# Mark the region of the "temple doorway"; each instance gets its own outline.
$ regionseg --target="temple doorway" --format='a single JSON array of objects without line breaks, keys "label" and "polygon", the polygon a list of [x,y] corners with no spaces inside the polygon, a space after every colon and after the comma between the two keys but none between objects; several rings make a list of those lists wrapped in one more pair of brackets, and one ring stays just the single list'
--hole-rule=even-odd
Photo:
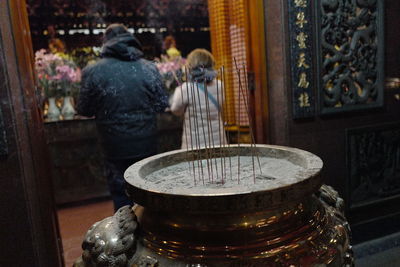
[{"label": "temple doorway", "polygon": [[[79,71],[98,58],[102,43],[102,35],[109,23],[122,23],[140,40],[146,58],[162,65],[165,52],[165,38],[172,35],[183,59],[195,48],[204,48],[211,51],[216,59],[218,68],[223,65],[226,69],[226,97],[228,104],[226,109],[227,119],[226,131],[230,138],[230,142],[251,142],[250,128],[254,128],[254,136],[258,143],[265,143],[267,139],[266,129],[268,113],[266,107],[266,77],[264,43],[263,1],[166,0],[118,1],[99,0],[95,1],[70,1],[26,0],[26,7],[32,41],[33,56],[55,55],[73,63]],[[109,195],[103,170],[103,155],[99,145],[94,119],[82,117],[76,114],[70,118],[61,113],[56,119],[50,117],[51,105],[50,100],[51,96],[39,83],[36,88],[37,99],[43,122],[47,146],[50,154],[49,160],[54,191],[54,198],[59,211],[59,216],[63,216],[63,224],[70,224],[70,217],[82,208],[96,209],[96,202],[100,200],[98,208],[104,207],[109,209]],[[160,114],[159,119],[159,152],[178,149],[180,145],[181,120],[170,114]],[[236,64],[242,67],[247,74],[249,81],[249,92],[251,107],[247,111],[240,102]],[[61,111],[67,97],[71,96],[73,105],[76,100],[79,84],[75,91],[62,92],[54,100],[56,107]],[[74,241],[64,242],[64,248],[75,248],[82,241],[78,239]],[[60,230],[63,235],[70,231],[66,228]],[[64,256],[76,257],[65,250]],[[253,119],[246,119],[250,111]],[[36,73],[36,81],[42,78]]]}]

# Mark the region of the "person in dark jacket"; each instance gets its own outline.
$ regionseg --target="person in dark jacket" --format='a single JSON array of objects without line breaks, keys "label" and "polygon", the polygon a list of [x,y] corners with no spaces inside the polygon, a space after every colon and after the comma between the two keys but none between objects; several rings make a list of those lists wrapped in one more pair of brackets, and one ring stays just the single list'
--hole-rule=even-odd
[{"label": "person in dark jacket", "polygon": [[156,113],[164,111],[168,104],[168,98],[160,75],[155,65],[151,62],[144,59],[139,41],[121,24],[112,24],[107,28],[101,53],[102,59],[84,69],[82,75],[82,84],[78,100],[77,110],[80,115],[91,117],[95,116],[98,131],[106,159],[105,166],[109,189],[114,203],[115,210],[125,205],[133,204],[125,193],[125,181],[123,177],[124,171],[133,163],[149,156],[156,154],[157,148],[156,131],[157,133]]}]

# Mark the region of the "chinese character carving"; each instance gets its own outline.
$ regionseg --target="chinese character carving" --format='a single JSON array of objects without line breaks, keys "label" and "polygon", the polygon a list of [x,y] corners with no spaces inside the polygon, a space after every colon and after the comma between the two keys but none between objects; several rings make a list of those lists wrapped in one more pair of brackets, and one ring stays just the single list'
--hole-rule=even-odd
[{"label": "chinese character carving", "polygon": [[301,32],[297,35],[296,40],[298,41],[298,45],[300,49],[304,49],[307,48],[306,43],[305,43],[308,37],[308,35],[303,32]]},{"label": "chinese character carving", "polygon": [[305,15],[304,12],[300,12],[297,14],[297,18],[296,25],[297,25],[301,28],[305,27],[304,26],[304,24],[306,24],[309,22],[305,19]]},{"label": "chinese character carving", "polygon": [[304,72],[300,74],[300,76],[298,86],[302,88],[308,88],[309,86],[309,82],[307,80],[307,74]]},{"label": "chinese character carving", "polygon": [[310,67],[306,62],[305,53],[300,53],[298,63],[298,67],[301,68],[303,67],[307,69]]},{"label": "chinese character carving", "polygon": [[296,7],[300,7],[304,8],[307,7],[307,0],[294,0],[294,2],[296,6]]},{"label": "chinese character carving", "polygon": [[304,92],[305,93],[301,93],[298,99],[299,101],[299,106],[303,108],[306,107],[310,107],[309,97],[308,93]]}]

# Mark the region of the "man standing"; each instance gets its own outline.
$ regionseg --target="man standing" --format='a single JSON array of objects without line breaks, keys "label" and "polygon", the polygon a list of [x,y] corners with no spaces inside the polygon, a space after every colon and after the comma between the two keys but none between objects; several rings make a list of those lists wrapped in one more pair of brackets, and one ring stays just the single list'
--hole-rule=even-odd
[{"label": "man standing", "polygon": [[115,210],[122,206],[132,204],[131,200],[125,195],[125,181],[123,177],[124,172],[132,163],[157,153],[157,146],[156,133],[157,135],[156,113],[164,111],[168,104],[168,97],[164,89],[162,79],[155,65],[149,61],[143,59],[140,42],[121,24],[112,24],[106,29],[103,46],[101,51],[102,59],[92,65],[87,66],[83,71],[81,88],[77,107],[78,113],[84,116],[95,116],[98,131],[106,159],[105,166],[109,189],[114,203]]}]

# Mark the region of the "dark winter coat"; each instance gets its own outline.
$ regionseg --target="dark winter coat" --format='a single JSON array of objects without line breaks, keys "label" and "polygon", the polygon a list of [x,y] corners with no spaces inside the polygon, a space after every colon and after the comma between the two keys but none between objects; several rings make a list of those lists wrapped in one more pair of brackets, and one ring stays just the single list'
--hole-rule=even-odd
[{"label": "dark winter coat", "polygon": [[85,68],[82,75],[82,85],[78,101],[78,113],[84,116],[95,116],[98,130],[105,153],[107,158],[116,159],[138,158],[156,153],[156,133],[157,129],[156,120],[156,113],[164,110],[168,104],[168,100],[159,72],[154,64],[142,58],[143,54],[138,48],[138,43],[133,35],[127,33],[119,35],[105,43],[102,50],[102,59],[96,63]]}]

